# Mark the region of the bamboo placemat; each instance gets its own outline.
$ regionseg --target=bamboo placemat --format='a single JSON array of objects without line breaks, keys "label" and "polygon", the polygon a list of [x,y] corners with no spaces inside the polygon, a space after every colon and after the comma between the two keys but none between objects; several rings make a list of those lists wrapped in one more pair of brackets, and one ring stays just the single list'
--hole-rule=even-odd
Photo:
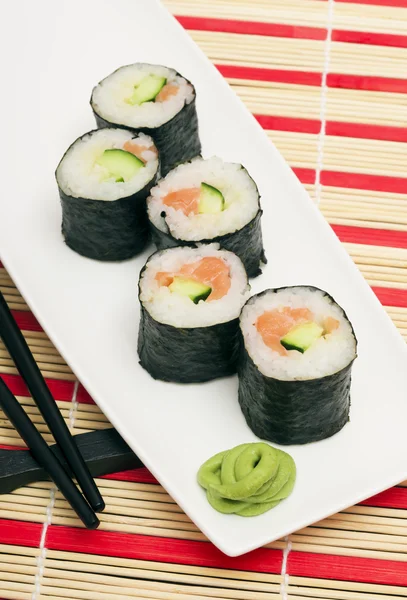
[{"label": "bamboo placemat", "polygon": [[[407,79],[407,0],[267,0],[165,0],[168,6],[258,119],[317,203],[404,337],[407,338]],[[17,600],[92,600],[159,599],[324,600],[388,600],[407,596],[407,482],[251,554],[233,560],[222,555],[203,536],[144,468],[97,480],[108,505],[99,531],[85,531],[51,484],[38,483],[0,497],[0,598]],[[0,287],[15,315],[66,419],[76,434],[110,426],[38,325],[4,268],[0,268]],[[0,372],[42,431],[48,432],[3,346],[0,343]],[[0,446],[13,448],[22,446],[18,436],[0,413]]]}]

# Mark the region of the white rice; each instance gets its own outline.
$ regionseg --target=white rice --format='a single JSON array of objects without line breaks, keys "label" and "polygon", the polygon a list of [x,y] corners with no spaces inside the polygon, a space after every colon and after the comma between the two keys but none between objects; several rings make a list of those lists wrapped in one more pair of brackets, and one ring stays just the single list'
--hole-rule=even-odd
[{"label": "white rice", "polygon": [[135,135],[131,132],[122,129],[106,128],[88,133],[77,140],[69,149],[58,166],[56,175],[58,184],[65,194],[75,197],[106,201],[110,201],[129,196],[144,188],[154,177],[158,168],[157,153],[147,150],[140,157],[146,161],[144,168],[140,168],[131,180],[124,182],[116,182],[114,177],[104,181],[104,169],[95,163],[106,149],[122,149],[126,142],[133,139],[135,143],[143,144],[147,147],[154,143],[152,138],[143,134]]},{"label": "white rice", "polygon": [[[350,323],[345,317],[342,309],[319,289],[298,286],[275,291],[271,290],[262,295],[252,297],[243,309],[240,322],[246,349],[249,355],[263,375],[286,381],[314,379],[335,373],[349,364],[356,357],[356,341]],[[303,354],[295,350],[289,351],[287,356],[282,356],[264,343],[261,335],[255,326],[257,318],[265,312],[279,307],[306,308],[312,311],[315,321],[322,325],[323,319],[327,317],[333,317],[340,322],[339,328],[327,335],[320,338],[307,349]]]},{"label": "white rice", "polygon": [[[148,261],[140,281],[140,301],[152,317],[159,322],[181,328],[204,327],[226,322],[238,317],[244,304],[248,298],[250,287],[247,281],[247,276],[242,263],[238,257],[229,251],[219,250],[219,244],[201,245],[197,248],[178,247],[165,250],[154,254]],[[230,269],[231,286],[227,294],[221,299],[210,301],[201,301],[197,304],[188,298],[171,292],[168,287],[159,285],[155,278],[158,271],[171,272],[176,272],[186,264],[195,262],[206,256],[215,256],[224,260]]]},{"label": "white rice", "polygon": [[[226,163],[217,157],[206,159],[198,157],[189,162],[175,168],[151,190],[151,195],[147,202],[149,218],[155,227],[164,232],[170,232],[175,238],[187,241],[197,241],[210,239],[237,231],[249,223],[256,215],[259,209],[259,197],[256,185],[247,172],[241,165],[233,163]],[[191,214],[187,216],[181,211],[165,205],[162,199],[169,193],[180,189],[198,187],[204,182],[221,191],[225,200],[225,207],[222,212],[215,214]],[[165,217],[161,216],[165,212]]]},{"label": "white rice", "polygon": [[[91,104],[96,113],[108,122],[134,128],[139,128],[143,127],[152,128],[158,127],[170,120],[182,109],[185,104],[189,104],[195,97],[194,89],[184,78],[178,75],[175,70],[162,66],[139,63],[121,67],[100,82],[92,91]],[[144,77],[151,74],[165,77],[168,83],[175,83],[179,88],[178,93],[163,102],[146,102],[140,105],[132,105],[125,101],[130,98],[134,91],[134,87],[138,85]]]}]

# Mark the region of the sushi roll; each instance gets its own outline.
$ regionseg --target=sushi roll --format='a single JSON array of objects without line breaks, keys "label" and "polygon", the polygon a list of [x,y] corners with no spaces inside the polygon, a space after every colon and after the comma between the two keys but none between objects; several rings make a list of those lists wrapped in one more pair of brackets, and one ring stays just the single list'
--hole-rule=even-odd
[{"label": "sushi roll", "polygon": [[140,275],[139,288],[141,311],[138,345],[140,363],[155,379],[183,383],[203,382],[216,378],[230,375],[236,372],[239,344],[239,313],[249,294],[247,276],[242,263],[233,253],[219,249],[218,245],[213,244],[196,248],[179,247],[156,252],[148,260]]},{"label": "sushi roll", "polygon": [[76,140],[65,153],[56,170],[56,176],[62,207],[62,232],[67,245],[76,252],[90,258],[106,261],[116,261],[131,258],[143,250],[149,240],[149,229],[146,208],[146,199],[158,176],[159,170],[159,162],[158,153],[152,138],[144,134],[137,135],[122,129],[108,128],[89,132]]},{"label": "sushi roll", "polygon": [[175,166],[199,154],[201,150],[198,128],[198,121],[195,104],[196,96],[194,87],[191,83],[174,70],[164,66],[139,63],[121,67],[101,81],[93,90],[90,102],[98,127],[115,126],[152,135],[160,152],[161,170],[163,176]]},{"label": "sushi roll", "polygon": [[223,162],[218,156],[207,159],[198,157],[173,170],[153,188],[147,202],[153,240],[159,249],[180,245],[196,246],[197,243],[206,243],[217,242],[224,248],[237,254],[242,261],[249,277],[254,277],[261,273],[260,264],[266,262],[263,247],[261,225],[261,211],[257,186],[244,167],[238,164]]},{"label": "sushi roll", "polygon": [[309,286],[294,286],[265,291],[252,297],[243,308],[240,321],[243,346],[238,368],[239,384],[239,403],[249,426],[259,438],[281,444],[302,444],[327,438],[340,430],[349,421],[351,373],[352,364],[356,357],[357,343],[352,326],[345,313],[329,294],[317,288]]}]

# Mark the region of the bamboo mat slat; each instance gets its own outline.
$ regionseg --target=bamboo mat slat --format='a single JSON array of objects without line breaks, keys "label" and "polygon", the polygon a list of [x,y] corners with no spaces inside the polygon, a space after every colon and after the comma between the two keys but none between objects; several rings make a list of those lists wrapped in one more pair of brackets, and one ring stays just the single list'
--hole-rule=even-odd
[{"label": "bamboo mat slat", "polygon": [[[293,68],[301,63],[301,70],[320,71],[324,68],[324,59],[325,41],[309,39],[297,39],[278,37],[270,37],[246,34],[215,32],[192,30],[191,37],[215,63],[226,59],[241,64],[249,64],[253,66],[269,66],[271,56],[273,60],[273,68]],[[332,42],[332,50],[330,68],[332,72],[345,74],[381,76],[384,72],[387,77],[403,78],[405,74],[405,66],[407,58],[407,49],[384,46],[370,46]],[[349,106],[349,114],[353,110]]]},{"label": "bamboo mat slat", "polygon": [[[255,85],[249,80],[238,80],[234,78],[229,78],[230,83],[236,92],[248,106],[257,114],[303,117],[307,119],[318,119],[320,107],[320,88],[291,83],[270,82],[265,81]],[[375,125],[405,127],[407,120],[407,110],[405,94],[390,94],[382,92],[368,92],[361,90],[338,89],[330,88],[327,93],[328,103],[327,117],[331,120],[341,122],[371,123]],[[342,140],[337,140],[339,145]],[[354,144],[359,143],[355,139]]]},{"label": "bamboo mat slat", "polygon": [[[363,0],[359,3],[339,0],[163,0],[165,4],[224,75],[302,181],[366,280],[373,288],[400,333],[407,341],[407,1]],[[165,600],[393,600],[407,597],[407,481],[375,497],[303,529],[252,554],[232,560],[217,552],[161,486],[143,469],[96,480],[107,503],[99,531],[88,534],[51,482],[37,482],[0,497],[0,600],[127,600],[131,598]],[[65,419],[75,434],[110,427],[108,420],[77,383],[74,374],[30,314],[27,305],[4,268],[0,267],[0,288],[16,317]],[[0,371],[49,444],[54,441],[4,347],[0,341]],[[0,446],[21,447],[25,446],[0,410]]]}]

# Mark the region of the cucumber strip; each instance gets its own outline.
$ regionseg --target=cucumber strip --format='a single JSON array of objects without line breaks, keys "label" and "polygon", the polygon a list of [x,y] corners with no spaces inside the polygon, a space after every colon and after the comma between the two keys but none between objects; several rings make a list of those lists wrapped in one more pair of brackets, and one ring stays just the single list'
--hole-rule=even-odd
[{"label": "cucumber strip", "polygon": [[303,353],[318,339],[322,336],[324,330],[316,323],[311,321],[296,326],[289,331],[279,342],[288,350],[296,350]]},{"label": "cucumber strip", "polygon": [[133,105],[140,105],[146,102],[153,101],[166,83],[166,78],[157,75],[151,74],[145,77],[135,88],[132,96],[126,100],[127,103]]},{"label": "cucumber strip", "polygon": [[144,167],[144,163],[132,153],[119,149],[106,149],[96,162],[97,165],[105,169],[106,173],[106,179],[114,177],[116,182],[122,182],[130,180],[137,173],[140,168]]},{"label": "cucumber strip", "polygon": [[201,185],[200,197],[199,201],[198,208],[199,213],[204,214],[214,214],[222,212],[224,210],[225,202],[223,194],[216,188],[210,185],[203,182]]},{"label": "cucumber strip", "polygon": [[174,293],[185,296],[189,297],[195,304],[202,300],[206,300],[212,291],[211,287],[197,281],[180,277],[174,277],[173,282],[169,286],[170,291]]}]

